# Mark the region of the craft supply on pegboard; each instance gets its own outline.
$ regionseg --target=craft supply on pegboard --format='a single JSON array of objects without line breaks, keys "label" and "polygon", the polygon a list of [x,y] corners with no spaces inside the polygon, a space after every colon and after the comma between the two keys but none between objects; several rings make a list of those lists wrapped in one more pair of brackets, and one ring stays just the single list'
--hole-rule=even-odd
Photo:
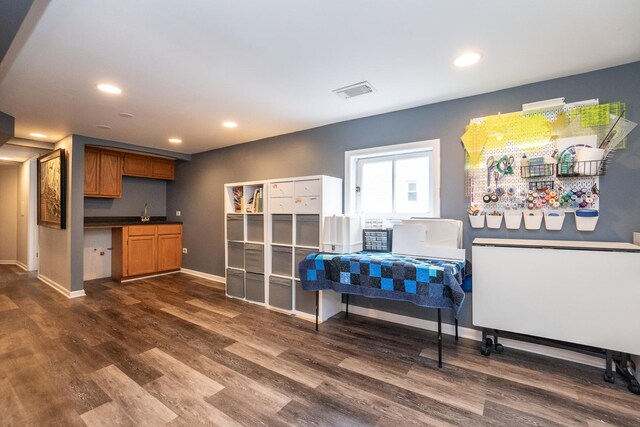
[{"label": "craft supply on pegboard", "polygon": [[[558,194],[549,205],[548,193],[543,198],[538,194],[533,202],[526,201],[530,196],[529,192],[552,191],[558,192],[567,189],[599,187],[599,173],[569,173],[559,174],[556,139],[572,124],[578,123],[582,129],[582,116],[574,111],[586,108],[579,104],[574,104],[569,106],[559,106],[540,110],[496,115],[482,119],[474,119],[470,126],[473,130],[462,143],[470,142],[475,159],[469,155],[465,170],[465,194],[471,202],[487,209],[501,210],[526,208],[535,209],[555,209],[576,210],[575,204],[562,204],[558,199]],[[603,116],[614,110],[620,111],[619,103],[614,106],[587,109],[585,121],[589,125],[599,124],[602,128],[607,121]],[[599,209],[599,198],[590,198],[590,203],[583,199],[578,205],[586,202],[590,208]],[[577,168],[574,151],[562,166],[573,165],[572,172]]]}]

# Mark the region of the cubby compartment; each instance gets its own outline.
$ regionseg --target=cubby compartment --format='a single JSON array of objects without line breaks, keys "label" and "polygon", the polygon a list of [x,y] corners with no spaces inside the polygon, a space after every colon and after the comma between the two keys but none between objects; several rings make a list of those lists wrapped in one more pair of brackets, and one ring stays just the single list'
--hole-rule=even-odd
[{"label": "cubby compartment", "polygon": [[319,220],[319,215],[296,215],[296,245],[300,246],[319,247],[319,229],[320,225]]},{"label": "cubby compartment", "polygon": [[246,272],[245,287],[246,299],[251,301],[265,303],[265,276],[261,274],[252,273]]},{"label": "cubby compartment", "polygon": [[295,280],[295,310],[309,314],[315,314],[316,301],[315,300],[316,292],[310,291],[306,291],[302,288],[300,280]]},{"label": "cubby compartment", "polygon": [[247,240],[253,242],[264,242],[264,218],[262,214],[255,214],[253,215],[247,215]]},{"label": "cubby compartment", "polygon": [[272,215],[272,239],[271,239],[274,244],[283,244],[288,245],[292,244],[293,224],[293,215],[276,214],[278,215]]},{"label": "cubby compartment", "polygon": [[238,242],[230,241],[227,243],[228,247],[228,255],[227,266],[235,268],[244,269],[244,258],[245,244],[242,242]]},{"label": "cubby compartment", "polygon": [[231,240],[240,241],[244,240],[244,216],[241,214],[227,214],[227,240]]},{"label": "cubby compartment", "polygon": [[247,243],[244,245],[245,267],[246,272],[258,273],[264,273],[264,245],[262,244]]},{"label": "cubby compartment", "polygon": [[308,254],[313,252],[317,252],[319,251],[315,249],[301,248],[296,248],[295,250],[294,265],[294,276],[295,278],[299,278],[299,264],[305,259]]},{"label": "cubby compartment", "polygon": [[292,310],[292,280],[273,276],[270,276],[269,281],[269,305],[286,310]]},{"label": "cubby compartment", "polygon": [[229,268],[227,271],[226,284],[227,294],[239,298],[245,298],[244,281],[244,271],[240,270],[236,270]]},{"label": "cubby compartment", "polygon": [[272,273],[282,275],[291,276],[292,272],[292,248],[283,246],[272,246]]}]

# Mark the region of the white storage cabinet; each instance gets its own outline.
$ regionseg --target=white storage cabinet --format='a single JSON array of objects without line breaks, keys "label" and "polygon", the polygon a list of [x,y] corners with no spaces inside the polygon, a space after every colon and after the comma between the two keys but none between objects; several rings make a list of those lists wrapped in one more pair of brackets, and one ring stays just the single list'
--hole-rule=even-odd
[{"label": "white storage cabinet", "polygon": [[[274,309],[294,314],[309,320],[315,320],[315,292],[305,292],[300,286],[298,264],[308,253],[321,251],[324,217],[342,213],[342,179],[326,176],[308,176],[268,181],[269,191],[269,217],[267,221],[267,239],[266,268],[269,275],[267,305]],[[319,321],[324,321],[341,311],[341,295],[331,291],[321,291],[319,297]]]}]

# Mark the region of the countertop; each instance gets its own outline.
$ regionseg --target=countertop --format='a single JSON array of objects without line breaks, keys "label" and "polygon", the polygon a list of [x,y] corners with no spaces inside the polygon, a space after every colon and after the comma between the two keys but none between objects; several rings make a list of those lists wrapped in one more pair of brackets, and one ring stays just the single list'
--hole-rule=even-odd
[{"label": "countertop", "polygon": [[182,221],[168,221],[166,217],[157,216],[155,217],[151,217],[149,222],[142,222],[140,217],[84,217],[84,228],[87,229],[112,228],[134,225],[151,225],[174,224],[182,224]]}]

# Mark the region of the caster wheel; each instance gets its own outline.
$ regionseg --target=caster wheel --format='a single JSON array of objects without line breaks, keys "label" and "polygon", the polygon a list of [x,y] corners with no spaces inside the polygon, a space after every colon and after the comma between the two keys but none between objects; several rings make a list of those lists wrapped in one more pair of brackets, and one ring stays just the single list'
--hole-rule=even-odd
[{"label": "caster wheel", "polygon": [[503,353],[504,351],[504,347],[503,345],[498,343],[498,344],[495,345],[495,351],[498,353]]},{"label": "caster wheel", "polygon": [[491,350],[489,349],[481,349],[481,354],[486,357],[489,357],[491,353]]},{"label": "caster wheel", "polygon": [[615,378],[613,374],[609,375],[605,372],[603,376],[604,381],[610,383],[615,383]]},{"label": "caster wheel", "polygon": [[628,390],[637,395],[640,395],[640,384],[637,383],[637,382],[634,384],[629,384]]},{"label": "caster wheel", "polygon": [[493,340],[490,338],[486,338],[485,341],[485,345],[490,348],[493,347]]}]

